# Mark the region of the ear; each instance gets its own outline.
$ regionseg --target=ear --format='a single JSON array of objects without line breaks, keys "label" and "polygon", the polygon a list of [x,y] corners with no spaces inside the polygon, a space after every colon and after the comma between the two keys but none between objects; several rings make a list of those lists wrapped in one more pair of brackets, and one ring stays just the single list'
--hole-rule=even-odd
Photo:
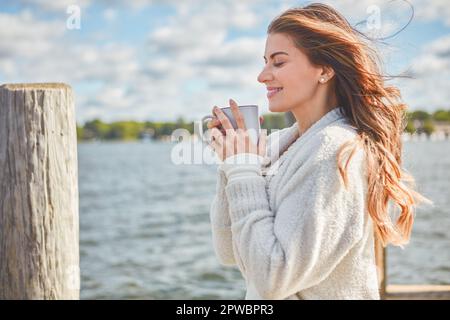
[{"label": "ear", "polygon": [[324,81],[329,81],[335,74],[334,70],[329,66],[322,66],[321,69],[320,78],[324,78],[326,80]]}]

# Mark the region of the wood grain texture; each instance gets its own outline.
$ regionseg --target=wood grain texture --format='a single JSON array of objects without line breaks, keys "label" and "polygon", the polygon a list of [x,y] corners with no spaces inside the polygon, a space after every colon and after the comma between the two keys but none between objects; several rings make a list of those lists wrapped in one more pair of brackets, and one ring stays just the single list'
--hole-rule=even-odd
[{"label": "wood grain texture", "polygon": [[77,157],[76,123],[74,111],[74,99],[70,86],[56,83],[47,84],[16,84],[0,86],[0,299],[79,299],[80,282],[79,259],[78,172]]},{"label": "wood grain texture", "polygon": [[386,291],[386,300],[450,300],[450,285],[414,285],[388,285]]}]

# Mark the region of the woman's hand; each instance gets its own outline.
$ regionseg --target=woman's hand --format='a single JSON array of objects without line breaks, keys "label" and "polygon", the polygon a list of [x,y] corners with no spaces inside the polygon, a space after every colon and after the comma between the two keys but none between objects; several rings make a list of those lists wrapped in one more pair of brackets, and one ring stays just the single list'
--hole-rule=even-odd
[{"label": "woman's hand", "polygon": [[[221,123],[217,117],[215,116],[208,122],[207,123],[207,128],[210,129],[214,128],[215,127],[219,129],[222,133],[224,135],[225,135],[225,131],[221,125]],[[259,116],[260,125],[262,125],[264,121],[264,120],[263,116]],[[213,113],[214,115],[214,110]]]},{"label": "woman's hand", "polygon": [[[258,145],[255,145],[251,139],[245,126],[244,119],[235,101],[230,98],[230,105],[233,116],[236,121],[238,127],[235,131],[226,115],[218,107],[214,107],[213,111],[219,123],[212,121],[208,123],[208,127],[212,127],[210,134],[211,134],[211,141],[210,145],[222,161],[231,156],[241,153],[250,153],[259,155],[264,157],[266,150],[266,142],[267,138],[266,134],[266,130],[261,130],[261,133],[259,137]],[[222,126],[223,132],[217,128],[218,124]]]}]

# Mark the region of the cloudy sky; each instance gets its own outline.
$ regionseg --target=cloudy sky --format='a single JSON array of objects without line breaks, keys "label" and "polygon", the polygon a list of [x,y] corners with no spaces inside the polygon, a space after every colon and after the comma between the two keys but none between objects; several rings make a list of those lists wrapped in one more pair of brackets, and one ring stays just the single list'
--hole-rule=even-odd
[{"label": "cloudy sky", "polygon": [[[171,121],[181,116],[188,120],[194,120],[210,112],[213,105],[225,106],[230,97],[242,104],[260,104],[262,114],[268,112],[265,87],[255,79],[262,68],[267,25],[277,15],[289,7],[305,5],[306,1],[236,0],[207,1],[199,0],[14,0],[0,0],[0,83],[35,82],[66,82],[75,90],[77,122],[82,123],[97,117],[105,121],[124,120],[150,120]],[[413,110],[419,108],[431,111],[441,108],[450,109],[450,6],[446,0],[409,0],[414,9],[414,16],[410,24],[396,35],[407,23],[412,13],[410,4],[401,0],[388,1],[368,0],[322,1],[330,4],[342,12],[353,25],[375,38],[389,38],[377,45],[385,62],[385,72],[392,75],[401,74],[413,75],[413,79],[395,79],[392,83],[398,85],[403,93],[403,97]],[[380,28],[372,26],[378,9]]]}]

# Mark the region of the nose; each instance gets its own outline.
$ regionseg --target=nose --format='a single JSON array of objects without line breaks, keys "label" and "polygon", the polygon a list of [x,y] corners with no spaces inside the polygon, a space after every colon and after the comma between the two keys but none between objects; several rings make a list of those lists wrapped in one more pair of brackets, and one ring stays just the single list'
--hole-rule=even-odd
[{"label": "nose", "polygon": [[257,81],[261,83],[264,83],[273,79],[273,75],[265,68],[263,68],[263,69],[260,73],[257,78]]}]

